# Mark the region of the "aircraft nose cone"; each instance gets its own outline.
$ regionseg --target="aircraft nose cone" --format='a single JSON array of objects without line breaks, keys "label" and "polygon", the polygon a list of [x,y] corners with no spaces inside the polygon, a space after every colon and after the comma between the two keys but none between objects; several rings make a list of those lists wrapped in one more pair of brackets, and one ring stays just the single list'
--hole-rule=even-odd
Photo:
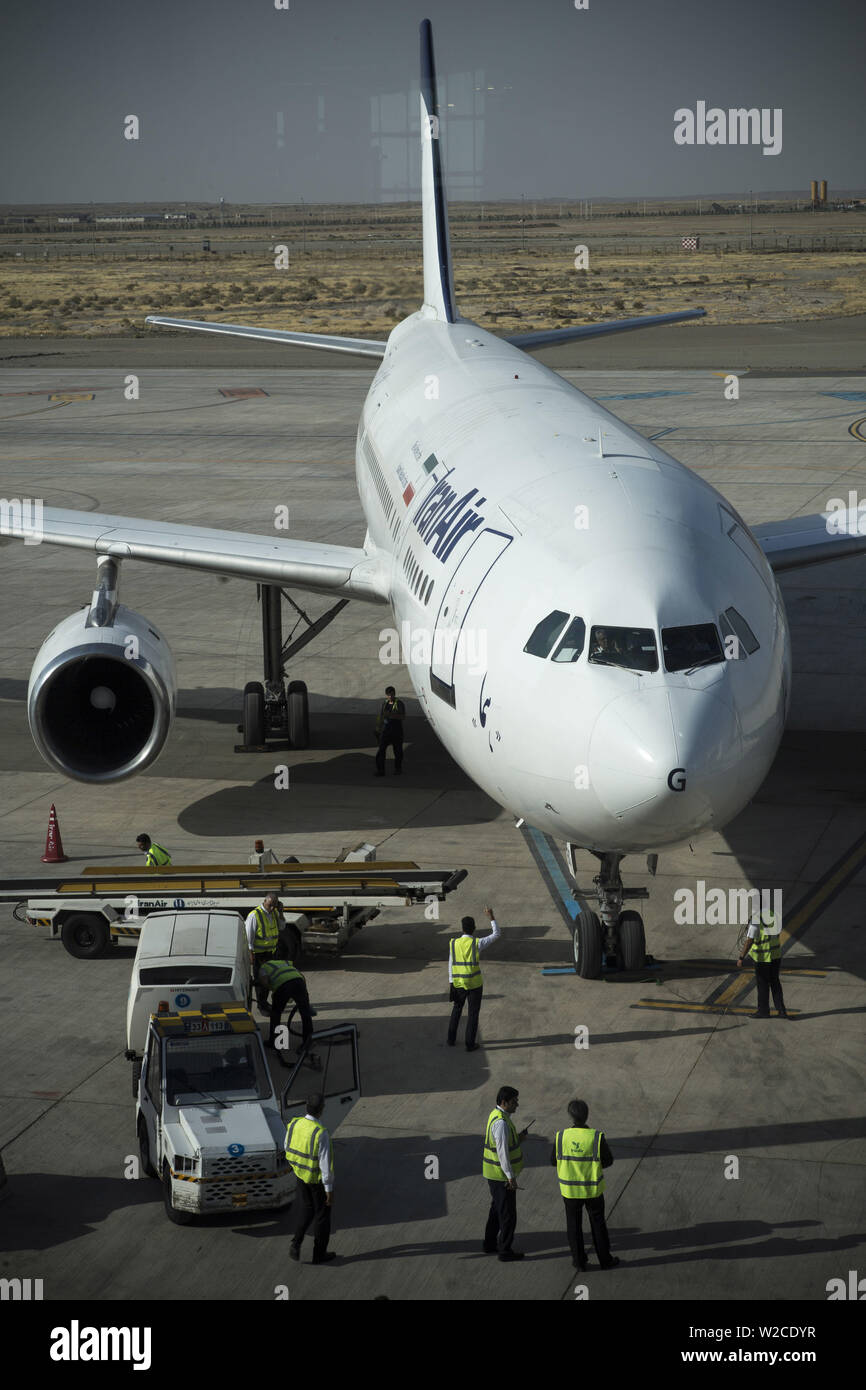
[{"label": "aircraft nose cone", "polygon": [[603,710],[594,727],[590,748],[590,780],[597,797],[610,814],[628,821],[639,820],[649,834],[682,839],[728,814],[728,806],[736,790],[737,772],[742,755],[742,736],[735,710],[711,691],[676,688],[652,688],[616,698]]}]

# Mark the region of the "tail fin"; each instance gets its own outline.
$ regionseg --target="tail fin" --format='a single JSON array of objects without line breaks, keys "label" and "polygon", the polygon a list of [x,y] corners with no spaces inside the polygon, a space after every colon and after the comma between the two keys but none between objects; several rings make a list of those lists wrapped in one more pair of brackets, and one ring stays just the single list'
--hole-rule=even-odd
[{"label": "tail fin", "polygon": [[424,19],[420,27],[421,53],[421,80],[420,85],[424,300],[425,307],[433,310],[438,318],[450,323],[457,320],[453,291],[453,280],[446,198],[442,169],[436,76],[430,20]]}]

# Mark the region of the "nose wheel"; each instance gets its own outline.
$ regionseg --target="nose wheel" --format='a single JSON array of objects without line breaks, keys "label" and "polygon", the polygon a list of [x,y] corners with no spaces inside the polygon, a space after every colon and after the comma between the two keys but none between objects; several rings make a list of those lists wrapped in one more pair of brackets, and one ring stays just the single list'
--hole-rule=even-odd
[{"label": "nose wheel", "polygon": [[642,917],[636,911],[625,911],[620,914],[618,925],[619,951],[623,971],[638,971],[644,968],[646,961],[645,931]]},{"label": "nose wheel", "polygon": [[[628,972],[640,971],[646,966],[647,959],[644,922],[639,912],[622,909],[624,898],[648,898],[647,888],[624,889],[619,870],[622,854],[594,852],[600,863],[600,871],[593,881],[599,912],[592,911],[586,896],[576,887],[573,895],[581,907],[574,924],[573,948],[576,973],[585,979],[600,978],[604,965]],[[568,844],[567,857],[573,878],[577,881],[575,853],[576,846]],[[651,872],[655,871],[656,859],[647,862]]]},{"label": "nose wheel", "polygon": [[597,914],[591,911],[581,911],[574,924],[573,948],[576,973],[582,978],[589,979],[599,978],[602,970],[603,950],[603,934],[600,920]]}]

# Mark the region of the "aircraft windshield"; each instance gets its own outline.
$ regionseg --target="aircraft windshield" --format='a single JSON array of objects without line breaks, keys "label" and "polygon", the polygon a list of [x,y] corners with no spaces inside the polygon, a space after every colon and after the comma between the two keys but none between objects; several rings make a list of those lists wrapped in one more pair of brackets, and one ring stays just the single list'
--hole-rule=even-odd
[{"label": "aircraft windshield", "polygon": [[652,629],[593,626],[591,631],[589,661],[596,664],[620,667],[640,671],[655,672],[658,668],[658,655],[655,635]]},{"label": "aircraft windshield", "polygon": [[254,1037],[227,1034],[223,1036],[168,1038],[165,1044],[166,1076],[166,1098],[169,1104],[197,1103],[210,1096],[233,1100],[262,1099],[272,1094],[260,1050]]},{"label": "aircraft windshield", "polygon": [[723,662],[724,656],[714,623],[686,626],[663,629],[661,634],[665,669],[670,672],[688,671],[703,666]]},{"label": "aircraft windshield", "polygon": [[537,624],[523,649],[526,653],[543,658],[548,657],[556,640],[566,623],[568,616],[566,612],[554,610]]}]

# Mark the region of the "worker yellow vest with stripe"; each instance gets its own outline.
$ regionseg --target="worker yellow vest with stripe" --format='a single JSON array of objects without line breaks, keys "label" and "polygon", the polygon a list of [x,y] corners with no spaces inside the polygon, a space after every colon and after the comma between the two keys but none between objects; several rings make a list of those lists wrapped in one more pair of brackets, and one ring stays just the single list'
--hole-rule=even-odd
[{"label": "worker yellow vest with stripe", "polygon": [[449,950],[453,983],[456,987],[470,990],[482,987],[482,975],[479,962],[479,951],[477,939],[471,935],[466,934],[451,939]]},{"label": "worker yellow vest with stripe", "polygon": [[491,1131],[494,1121],[500,1119],[505,1122],[509,1159],[515,1179],[523,1167],[522,1151],[517,1132],[508,1114],[496,1107],[491,1112],[487,1122],[483,1152],[482,1171],[484,1178],[495,1181],[507,1181],[506,1176],[500,1164],[496,1147]]},{"label": "worker yellow vest with stripe", "polygon": [[272,953],[276,947],[279,936],[279,926],[277,912],[268,913],[261,907],[257,907],[252,911],[256,921],[254,937],[254,952],[261,953],[267,951]]},{"label": "worker yellow vest with stripe", "polygon": [[605,1187],[600,1154],[602,1132],[591,1128],[573,1127],[555,1134],[556,1166],[562,1197],[585,1200],[602,1195]]},{"label": "worker yellow vest with stripe", "polygon": [[266,961],[261,968],[267,977],[269,988],[274,991],[291,980],[296,979],[304,980],[304,976],[295,968],[292,961],[275,960]]},{"label": "worker yellow vest with stripe", "polygon": [[[318,1122],[302,1116],[291,1121],[287,1125],[285,1155],[299,1180],[312,1184],[323,1182],[319,1160],[320,1139],[325,1127]],[[331,1153],[331,1170],[333,1173],[333,1157]]]},{"label": "worker yellow vest with stripe", "polygon": [[171,858],[167,851],[158,844],[152,843],[146,855],[145,867],[156,867],[171,864]]},{"label": "worker yellow vest with stripe", "polygon": [[751,944],[749,953],[754,961],[758,963],[767,963],[780,958],[781,950],[779,933],[770,934],[764,930],[765,926],[771,928],[775,925],[775,918],[772,912],[762,913],[761,923],[757,928],[756,935]]}]

